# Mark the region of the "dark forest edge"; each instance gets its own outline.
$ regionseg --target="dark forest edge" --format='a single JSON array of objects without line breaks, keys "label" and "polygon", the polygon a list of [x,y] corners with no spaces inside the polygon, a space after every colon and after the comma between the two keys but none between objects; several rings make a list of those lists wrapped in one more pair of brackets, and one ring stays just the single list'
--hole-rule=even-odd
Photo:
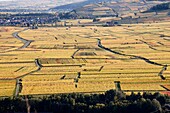
[{"label": "dark forest edge", "polygon": [[166,3],[159,4],[150,8],[148,11],[145,12],[148,12],[157,11],[158,12],[159,11],[166,10],[170,9],[170,2]]},{"label": "dark forest edge", "polygon": [[21,112],[36,112],[55,113],[169,113],[170,111],[170,97],[166,95],[163,95],[157,92],[153,94],[148,92],[144,92],[143,94],[139,93],[136,94],[132,92],[130,95],[127,95],[121,91],[111,90],[109,90],[104,93],[100,94],[81,94],[77,93],[67,94],[59,94],[47,96],[21,96],[13,99],[11,98],[1,98],[0,101],[0,112],[2,113]]}]

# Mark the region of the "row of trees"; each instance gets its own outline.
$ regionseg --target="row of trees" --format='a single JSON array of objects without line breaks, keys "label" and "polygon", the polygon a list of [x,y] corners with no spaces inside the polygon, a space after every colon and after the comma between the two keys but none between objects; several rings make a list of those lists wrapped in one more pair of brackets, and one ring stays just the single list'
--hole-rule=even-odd
[{"label": "row of trees", "polygon": [[13,99],[8,98],[2,99],[0,101],[0,111],[1,113],[22,112],[43,112],[64,113],[170,113],[170,104],[168,104],[170,97],[156,93],[152,94],[150,93],[136,94],[132,92],[131,95],[125,95],[122,91],[110,90],[108,91],[107,91],[103,94],[75,94],[77,93],[69,94],[65,94],[46,96],[40,96],[34,97],[30,96],[24,97],[20,97]]}]

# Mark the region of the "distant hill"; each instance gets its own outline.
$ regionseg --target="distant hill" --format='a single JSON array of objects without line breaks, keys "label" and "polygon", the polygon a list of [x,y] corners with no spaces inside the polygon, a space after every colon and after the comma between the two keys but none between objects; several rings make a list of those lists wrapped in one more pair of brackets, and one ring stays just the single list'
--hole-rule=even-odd
[{"label": "distant hill", "polygon": [[70,11],[74,9],[76,9],[84,6],[85,5],[92,4],[105,1],[108,2],[109,1],[113,1],[111,0],[86,0],[84,1],[75,3],[63,5],[52,8],[49,10],[60,10],[58,11],[63,10],[63,11],[66,10],[70,10]]},{"label": "distant hill", "polygon": [[62,9],[64,10],[69,8],[71,9],[75,8],[74,10],[70,11],[71,12],[65,14],[63,18],[90,18],[107,17],[125,17],[136,16],[137,13],[140,13],[146,11],[152,7],[160,3],[161,2],[149,2],[141,0],[106,0],[98,0],[98,2],[94,0],[90,1],[88,0],[88,1],[72,4],[61,6],[54,8],[57,10]]},{"label": "distant hill", "polygon": [[53,8],[50,8],[50,10],[59,11],[70,11],[76,9],[77,9],[84,6],[89,4],[93,4],[101,2],[120,2],[118,3],[125,2],[133,3],[136,2],[141,2],[145,3],[149,1],[153,1],[157,3],[157,2],[161,2],[170,1],[170,0],[80,0],[76,3],[72,3],[64,5],[57,6]]},{"label": "distant hill", "polygon": [[146,1],[144,0],[86,0],[84,1],[75,3],[69,4],[58,6],[55,7],[50,9],[51,10],[61,11],[70,10],[70,11],[84,6],[89,4],[93,4],[101,2],[133,2]]},{"label": "distant hill", "polygon": [[[136,0],[118,0],[120,1],[114,0],[110,0],[103,2],[101,2],[103,0],[100,0],[100,2],[93,1],[93,2],[88,1],[91,4],[87,4],[87,1],[85,2],[80,2],[75,4],[81,4],[77,6],[78,5],[69,4],[69,6],[72,6],[77,7],[69,12],[61,14],[60,17],[62,19],[93,19],[93,21],[91,22],[86,23],[89,24],[102,24],[106,25],[123,24],[137,23],[150,22],[158,21],[162,19],[169,19],[168,13],[169,14],[170,14],[168,10],[164,11],[157,12],[153,11],[148,12],[151,8],[159,6],[159,4],[167,4],[167,1],[156,1]],[[67,8],[68,5],[63,5],[65,6],[56,7],[55,9],[57,10]],[[86,5],[83,5],[82,7],[82,3],[86,3]],[[70,7],[68,8],[72,8],[74,7]]]},{"label": "distant hill", "polygon": [[170,9],[170,2],[167,3],[159,4],[150,8],[149,11],[159,11],[166,10]]}]

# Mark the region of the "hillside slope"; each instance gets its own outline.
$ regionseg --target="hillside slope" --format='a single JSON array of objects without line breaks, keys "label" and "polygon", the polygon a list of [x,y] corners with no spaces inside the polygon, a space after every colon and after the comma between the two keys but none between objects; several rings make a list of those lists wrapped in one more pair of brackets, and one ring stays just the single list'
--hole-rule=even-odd
[{"label": "hillside slope", "polygon": [[49,9],[52,10],[71,10],[79,8],[89,4],[93,4],[101,2],[135,2],[144,1],[142,0],[86,0],[81,2],[75,3],[64,5],[59,6]]},{"label": "hillside slope", "polygon": [[165,2],[161,1],[142,1],[144,0],[138,1],[131,1],[126,0],[126,2],[118,1],[120,2],[115,1],[101,2],[88,4],[73,10],[63,15],[61,18],[68,19],[93,19],[93,22],[91,23],[86,23],[89,24],[102,24],[107,25],[122,24],[139,23],[148,22],[152,22],[169,19],[170,11],[168,10],[163,10],[158,13],[159,12],[153,11],[147,11],[155,7],[160,6],[160,4],[164,4],[168,1]]},{"label": "hillside slope", "polygon": [[[107,2],[99,2],[97,3],[95,1],[93,1],[94,3],[90,2],[90,1],[87,1],[83,3],[81,2],[81,3],[76,3],[76,4],[81,4],[81,5],[78,5],[80,7],[71,11],[71,12],[67,13],[64,18],[128,17],[127,16],[136,16],[136,14],[141,12],[147,11],[149,9],[152,7],[160,3],[160,2],[145,2],[142,0],[141,1],[135,1],[133,0],[133,2],[131,0],[123,0],[118,2],[116,0],[115,1],[111,1],[109,0]],[[64,9],[64,8],[68,8],[68,5],[57,7],[56,10],[62,8]],[[83,5],[84,3],[90,3],[91,4]],[[75,6],[75,4],[74,5],[72,4],[73,7],[70,7],[70,8],[73,8]],[[99,1],[103,1],[103,0],[99,0]],[[81,7],[82,4],[83,6]],[[71,6],[71,3],[70,6]]]},{"label": "hillside slope", "polygon": [[159,11],[166,10],[170,9],[170,2],[167,3],[159,4],[155,6],[153,6],[152,9],[151,7],[149,11]]}]

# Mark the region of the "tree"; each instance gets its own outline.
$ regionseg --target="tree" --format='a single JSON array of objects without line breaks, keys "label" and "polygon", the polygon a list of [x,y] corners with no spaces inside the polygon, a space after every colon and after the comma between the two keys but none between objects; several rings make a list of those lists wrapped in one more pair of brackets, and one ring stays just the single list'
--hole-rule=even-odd
[{"label": "tree", "polygon": [[159,101],[155,99],[154,100],[153,98],[152,103],[155,109],[155,111],[160,111],[162,113],[162,109],[161,105]]},{"label": "tree", "polygon": [[96,18],[95,18],[94,17],[93,22],[97,22],[101,20]]},{"label": "tree", "polygon": [[110,91],[106,91],[105,96],[105,100],[108,101],[114,101],[114,97],[116,96],[116,91],[114,90],[108,90]]},{"label": "tree", "polygon": [[163,107],[164,104],[165,106],[166,100],[165,96],[162,95],[156,98],[160,103]]}]

